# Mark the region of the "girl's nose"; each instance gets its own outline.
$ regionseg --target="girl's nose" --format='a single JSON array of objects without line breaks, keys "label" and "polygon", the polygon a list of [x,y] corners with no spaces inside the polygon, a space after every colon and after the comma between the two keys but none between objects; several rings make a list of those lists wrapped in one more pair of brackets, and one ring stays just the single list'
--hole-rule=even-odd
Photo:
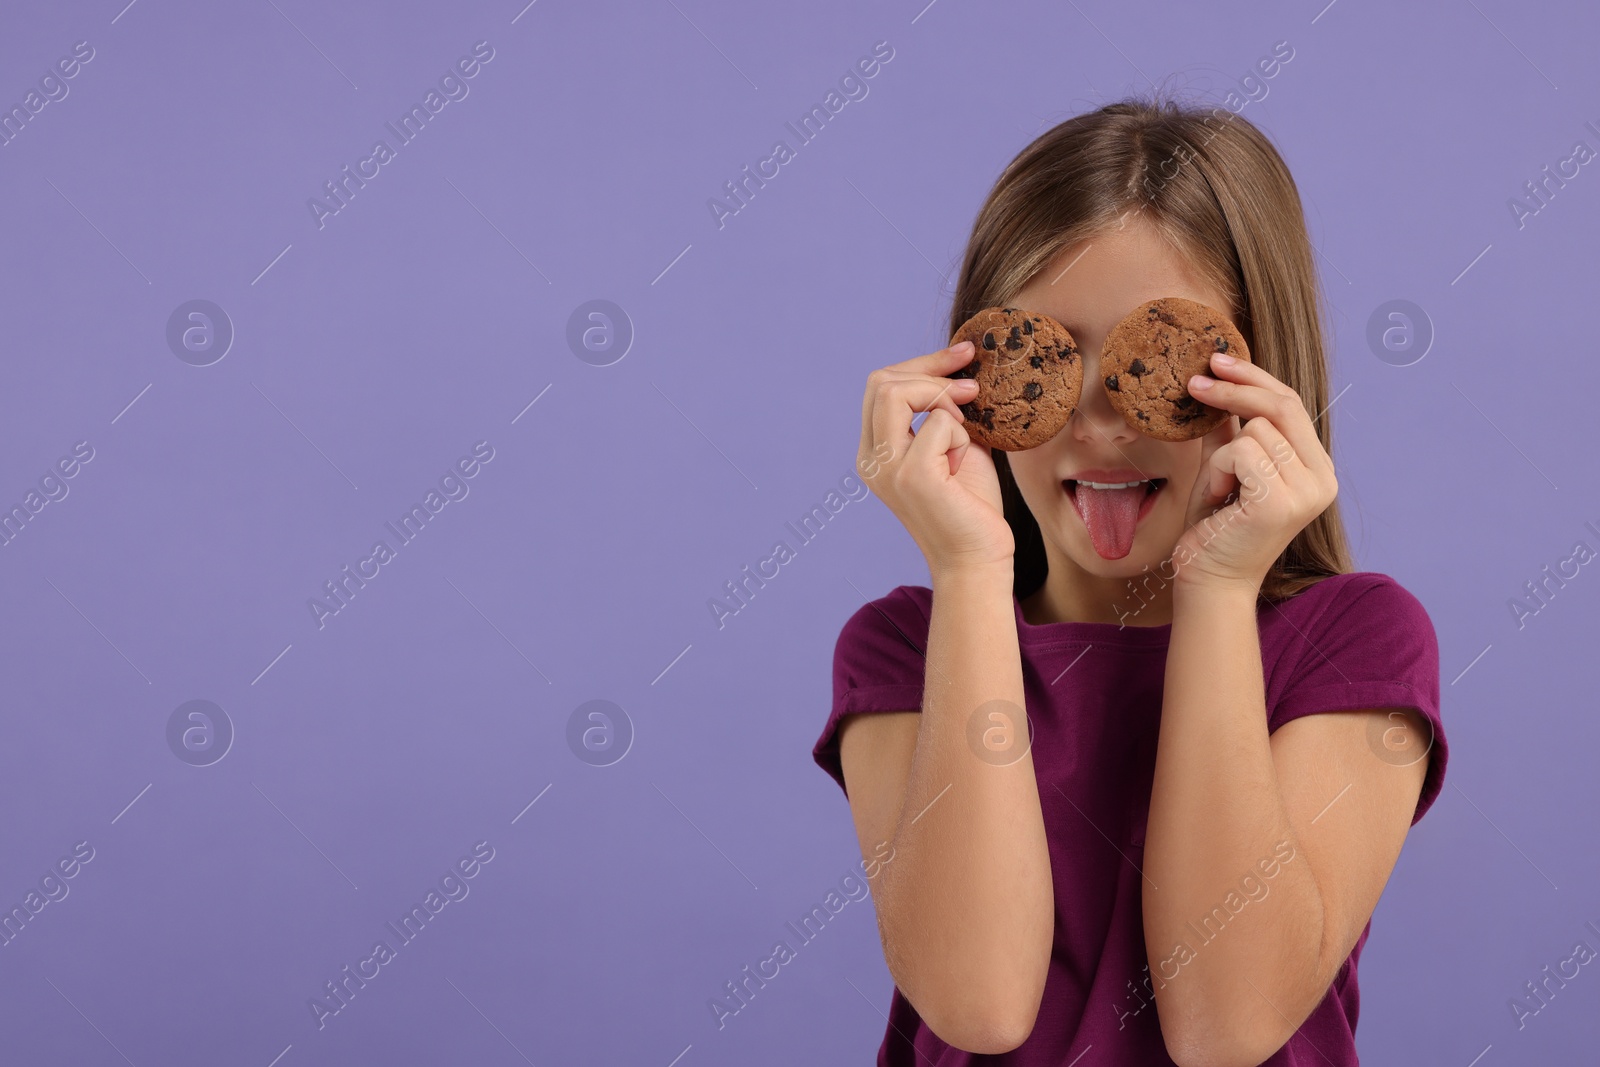
[{"label": "girl's nose", "polygon": [[1100,363],[1097,350],[1094,354],[1084,353],[1084,380],[1079,402],[1067,428],[1078,439],[1090,444],[1103,444],[1108,441],[1118,444],[1136,439],[1138,434],[1112,405],[1105,389],[1103,378],[1099,371]]}]

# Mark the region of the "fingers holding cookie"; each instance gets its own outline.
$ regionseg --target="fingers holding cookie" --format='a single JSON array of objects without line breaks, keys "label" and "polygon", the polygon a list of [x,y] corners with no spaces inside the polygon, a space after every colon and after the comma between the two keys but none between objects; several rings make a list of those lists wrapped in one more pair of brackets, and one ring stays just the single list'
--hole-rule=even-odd
[{"label": "fingers holding cookie", "polygon": [[1079,351],[1069,331],[1050,316],[1013,307],[991,307],[979,311],[959,326],[953,341],[973,344],[973,357],[967,365],[949,374],[955,379],[970,378],[978,383],[977,393],[961,405],[972,439],[988,447],[1010,452],[1029,449],[1048,441],[1067,424],[1081,397],[1083,371]]},{"label": "fingers holding cookie", "polygon": [[1228,361],[1214,357],[1210,368],[1196,374],[1190,383],[1190,388],[1207,398],[1209,403],[1225,408],[1240,418],[1247,427],[1258,418],[1267,419],[1293,449],[1294,456],[1309,469],[1321,473],[1332,473],[1332,463],[1318,438],[1314,420],[1297,392],[1264,369],[1246,361]]},{"label": "fingers holding cookie", "polygon": [[956,344],[939,351],[874,370],[868,376],[863,402],[862,435],[857,467],[870,479],[886,463],[905,453],[913,436],[911,424],[917,413],[945,410],[959,423],[964,417],[960,406],[977,393],[976,383],[968,379],[946,377],[947,372],[964,366],[972,359],[972,345]]},{"label": "fingers holding cookie", "polygon": [[[1003,503],[996,468],[986,447],[973,448],[961,404],[981,388],[975,379],[955,375],[973,361],[973,346],[957,343],[949,348],[870,372],[864,398],[862,435],[857,467],[870,489],[901,520],[936,574],[959,566],[1009,564],[1015,541],[1003,513]],[[914,433],[910,425],[920,411],[928,415]]]}]

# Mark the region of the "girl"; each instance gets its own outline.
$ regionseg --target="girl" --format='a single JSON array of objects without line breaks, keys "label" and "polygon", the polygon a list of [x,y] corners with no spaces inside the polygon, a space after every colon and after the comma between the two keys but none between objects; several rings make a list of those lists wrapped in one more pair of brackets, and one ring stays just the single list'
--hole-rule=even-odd
[{"label": "girl", "polygon": [[[1446,763],[1435,631],[1421,603],[1387,575],[1353,570],[1335,501],[1323,312],[1298,193],[1281,157],[1257,127],[1231,113],[1163,101],[1123,101],[1061,123],[1027,146],[1001,175],[975,220],[951,313],[951,331],[982,307],[1005,304],[1050,315],[1070,329],[1084,361],[1084,391],[1070,422],[1046,444],[1009,454],[974,444],[961,423],[975,383],[945,377],[974,358],[965,344],[872,371],[865,392],[859,469],[925,554],[932,587],[902,586],[856,611],[835,648],[833,710],[812,755],[844,788],[872,882],[884,956],[895,983],[879,1065],[1030,1064],[1355,1065],[1358,955],[1407,831],[1438,796]],[[1141,435],[1112,408],[1096,365],[1106,332],[1142,302],[1180,295],[1228,313],[1248,344],[1252,363],[1219,356],[1187,388],[1230,417],[1204,438],[1173,444]]]}]

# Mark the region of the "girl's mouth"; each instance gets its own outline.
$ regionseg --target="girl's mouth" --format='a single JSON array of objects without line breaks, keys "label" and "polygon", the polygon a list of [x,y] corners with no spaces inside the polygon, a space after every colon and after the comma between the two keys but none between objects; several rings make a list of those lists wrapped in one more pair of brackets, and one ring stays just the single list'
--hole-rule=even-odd
[{"label": "girl's mouth", "polygon": [[1164,477],[1140,481],[1112,482],[1066,479],[1061,483],[1081,518],[1098,554],[1106,559],[1120,559],[1131,551],[1138,523],[1149,513],[1167,482]]}]

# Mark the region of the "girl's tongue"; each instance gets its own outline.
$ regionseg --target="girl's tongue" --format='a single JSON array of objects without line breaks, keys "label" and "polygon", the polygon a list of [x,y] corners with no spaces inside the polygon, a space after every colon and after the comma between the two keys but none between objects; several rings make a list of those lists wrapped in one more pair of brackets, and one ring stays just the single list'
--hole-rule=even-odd
[{"label": "girl's tongue", "polygon": [[1127,555],[1131,550],[1142,505],[1150,491],[1147,482],[1128,488],[1096,488],[1078,481],[1074,487],[1073,500],[1082,517],[1098,554],[1107,559],[1118,559]]}]

